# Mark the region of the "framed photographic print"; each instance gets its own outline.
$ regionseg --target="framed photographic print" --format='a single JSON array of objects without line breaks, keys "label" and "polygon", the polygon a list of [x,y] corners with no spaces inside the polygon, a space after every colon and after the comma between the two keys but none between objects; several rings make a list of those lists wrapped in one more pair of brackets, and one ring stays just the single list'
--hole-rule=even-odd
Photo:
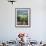
[{"label": "framed photographic print", "polygon": [[15,26],[18,27],[30,27],[31,25],[31,21],[29,20],[31,20],[30,16],[31,18],[31,9],[29,8],[15,8]]}]

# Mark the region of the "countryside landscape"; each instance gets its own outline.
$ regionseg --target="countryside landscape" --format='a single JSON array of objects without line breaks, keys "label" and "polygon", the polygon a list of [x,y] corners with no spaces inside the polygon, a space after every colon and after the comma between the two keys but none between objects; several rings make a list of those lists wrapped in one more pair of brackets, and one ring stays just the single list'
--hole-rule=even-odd
[{"label": "countryside landscape", "polygon": [[17,25],[28,25],[28,10],[17,10]]}]

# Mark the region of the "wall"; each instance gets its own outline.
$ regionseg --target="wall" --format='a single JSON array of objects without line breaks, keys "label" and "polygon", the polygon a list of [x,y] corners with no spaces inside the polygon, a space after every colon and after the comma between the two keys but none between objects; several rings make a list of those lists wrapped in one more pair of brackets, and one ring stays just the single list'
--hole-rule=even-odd
[{"label": "wall", "polygon": [[[45,7],[45,2],[44,4],[45,0],[44,1],[42,0],[17,0],[17,2],[12,5],[11,3],[6,0],[0,0],[0,41],[5,40],[5,41],[8,40],[15,40],[16,39],[19,32],[23,32],[27,33],[31,35],[31,39],[39,41],[42,40],[46,40],[46,36],[45,38],[46,32],[45,34],[46,30],[46,20],[45,22],[46,18],[45,10],[46,12],[44,5]],[[29,28],[16,28],[15,25],[15,8],[31,8],[31,27]]]}]

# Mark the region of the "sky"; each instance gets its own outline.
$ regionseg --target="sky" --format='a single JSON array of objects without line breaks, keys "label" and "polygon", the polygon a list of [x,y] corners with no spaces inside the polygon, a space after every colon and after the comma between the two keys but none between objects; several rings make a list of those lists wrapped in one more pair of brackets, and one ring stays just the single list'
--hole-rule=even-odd
[{"label": "sky", "polygon": [[17,14],[20,15],[28,15],[28,10],[17,10]]}]

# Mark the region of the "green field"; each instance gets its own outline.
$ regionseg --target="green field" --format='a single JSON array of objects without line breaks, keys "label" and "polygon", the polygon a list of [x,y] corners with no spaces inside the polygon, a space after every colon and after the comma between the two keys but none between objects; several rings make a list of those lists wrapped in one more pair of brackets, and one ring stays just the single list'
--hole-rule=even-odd
[{"label": "green field", "polygon": [[17,17],[17,21],[18,25],[28,25],[28,15],[18,15]]}]

